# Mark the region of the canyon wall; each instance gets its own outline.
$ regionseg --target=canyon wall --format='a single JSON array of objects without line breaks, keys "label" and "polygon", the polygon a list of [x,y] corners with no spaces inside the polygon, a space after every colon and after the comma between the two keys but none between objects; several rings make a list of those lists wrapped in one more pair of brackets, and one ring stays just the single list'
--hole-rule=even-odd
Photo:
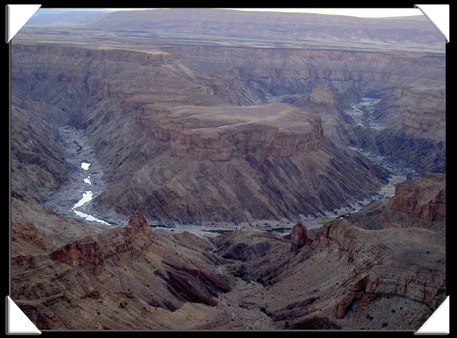
[{"label": "canyon wall", "polygon": [[[75,28],[87,40],[83,47],[76,36],[61,44],[55,40],[67,28],[32,28],[19,35],[12,47],[13,104],[25,112],[33,111],[37,117],[51,121],[50,129],[69,125],[84,130],[104,170],[104,178],[109,188],[92,204],[103,212],[122,213],[124,217],[140,207],[151,218],[184,222],[220,219],[243,221],[261,217],[276,219],[284,217],[315,214],[332,209],[376,191],[386,178],[386,174],[340,143],[365,149],[386,157],[416,171],[445,171],[444,120],[444,85],[445,59],[434,31],[418,18],[408,24],[420,26],[427,38],[435,41],[430,48],[419,48],[415,43],[374,49],[363,42],[367,36],[353,39],[343,32],[353,25],[367,25],[369,21],[339,18],[341,43],[329,44],[330,36],[318,43],[285,45],[272,38],[268,44],[258,36],[260,44],[244,40],[242,26],[233,23],[235,11],[218,13],[226,18],[217,25],[213,18],[218,12],[203,10],[208,24],[193,26],[196,16],[181,10],[160,12],[171,15],[157,17],[157,12],[113,13],[95,25]],[[346,112],[350,105],[365,95],[381,98],[373,117],[383,125],[382,130],[358,126]],[[296,28],[313,23],[326,26],[318,16],[307,16],[305,22],[295,21],[297,16],[281,16],[280,21]],[[414,41],[405,24],[395,20],[390,23],[399,29],[392,39]],[[214,31],[203,36],[178,31],[190,25],[198,30],[214,25]],[[113,27],[133,16],[139,18],[124,31],[112,31]],[[311,125],[311,129],[283,131],[287,118],[290,124]],[[171,29],[167,39],[158,31],[154,35],[149,30],[164,25]],[[235,36],[226,36],[222,28],[232,23]],[[250,34],[261,31],[262,21],[254,21]],[[386,19],[369,23],[383,32]],[[146,25],[140,32],[133,28],[140,22]],[[172,24],[175,17],[184,18],[182,24]],[[278,25],[269,32],[276,36],[280,30]],[[125,45],[125,38],[132,35],[131,43]],[[278,99],[284,104],[268,105]],[[99,35],[90,35],[95,26]],[[187,193],[188,187],[197,193]],[[238,206],[233,211],[228,205]],[[285,102],[302,109],[297,110]]]},{"label": "canyon wall", "polygon": [[[165,329],[277,329],[417,330],[446,297],[446,178],[445,173],[444,41],[423,18],[376,20],[370,21],[338,17],[329,25],[322,16],[294,16],[269,14],[261,20],[258,13],[242,17],[252,23],[233,26],[238,19],[234,11],[224,13],[223,20],[215,20],[216,10],[182,10],[154,18],[158,11],[115,14],[90,27],[27,27],[11,41],[11,111],[11,297],[39,329],[104,330]],[[44,205],[48,196],[63,188],[75,169],[68,164],[68,141],[61,136],[61,129],[71,127],[84,133],[104,174],[105,190],[92,201],[92,215],[125,219],[127,226],[102,224],[61,216]],[[432,171],[396,186],[395,196],[374,202],[343,219],[330,220],[319,229],[308,229],[300,222],[286,236],[254,229],[249,222],[263,220],[293,220],[309,215],[317,215],[370,195],[387,182],[389,173],[343,143],[389,157],[405,170]],[[365,96],[380,99],[371,116],[378,125],[358,125],[346,111]],[[195,223],[203,225],[216,222],[225,234],[194,235],[184,230],[154,228],[157,224]],[[235,223],[240,230],[226,233],[225,221]],[[263,29],[265,21],[277,23],[269,30]],[[205,18],[200,25],[196,13]]]},{"label": "canyon wall", "polygon": [[431,87],[444,84],[443,80],[445,71],[443,55],[437,54],[425,55],[420,53],[402,52],[376,52],[345,50],[318,50],[303,48],[255,48],[200,46],[185,46],[165,47],[170,53],[179,57],[203,74],[210,74],[215,81],[213,90],[220,96],[228,97],[230,101],[239,104],[248,104],[259,103],[266,95],[279,96],[310,92],[314,86],[321,84],[328,86],[332,92],[344,92],[349,89],[356,90],[361,96],[371,91],[379,91],[389,87],[405,85]]},{"label": "canyon wall", "polygon": [[[218,92],[216,78],[216,88],[209,85],[209,74],[166,52],[128,52],[124,50],[80,50],[74,47],[54,46],[26,46],[16,45],[13,49],[14,60],[12,76],[19,89],[27,93],[32,101],[40,100],[57,108],[61,115],[55,123],[67,123],[86,130],[99,160],[105,168],[105,179],[110,187],[92,202],[99,212],[113,212],[125,215],[141,208],[150,219],[178,222],[225,221],[237,222],[258,219],[280,219],[286,217],[314,214],[342,206],[349,200],[359,199],[376,190],[387,179],[387,174],[357,154],[330,141],[325,135],[319,118],[310,113],[292,106],[276,103],[246,107],[227,106],[227,96]],[[35,60],[33,64],[27,62],[33,54]],[[43,96],[44,91],[55,95]],[[235,55],[230,55],[230,59],[237,59]]]}]

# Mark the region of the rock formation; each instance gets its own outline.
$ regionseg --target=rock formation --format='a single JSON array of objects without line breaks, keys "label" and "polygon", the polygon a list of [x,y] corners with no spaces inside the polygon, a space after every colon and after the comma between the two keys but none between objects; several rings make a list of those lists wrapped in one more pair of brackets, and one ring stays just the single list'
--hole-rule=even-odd
[{"label": "rock formation", "polygon": [[291,240],[292,248],[293,250],[297,250],[303,246],[304,245],[309,245],[312,243],[312,239],[308,237],[308,234],[306,226],[304,226],[302,222],[298,222],[293,228],[292,226],[291,235]]},{"label": "rock formation", "polygon": [[[443,39],[424,18],[362,20],[335,16],[332,24],[325,23],[323,16],[245,13],[229,11],[188,10],[116,12],[91,25],[24,27],[11,45],[11,194],[11,297],[39,329],[102,330],[163,329],[381,329],[416,330],[439,305],[446,295],[445,254],[445,59]],[[76,171],[68,160],[68,142],[61,132],[71,126],[84,134],[103,172],[104,190],[87,209],[108,218],[127,219],[128,225],[101,225],[64,216],[44,206],[47,199],[62,189]],[[255,220],[295,220],[333,210],[375,193],[388,180],[388,172],[348,146],[362,148],[393,160],[404,170],[415,169],[422,176],[398,185],[394,197],[374,202],[353,214],[311,230],[299,221],[285,237],[251,227]],[[346,110],[366,96],[379,99],[369,116],[379,125],[357,124]],[[186,223],[202,224],[209,223],[231,224],[240,230],[205,237],[184,231]],[[153,224],[180,224],[163,230],[149,226]],[[265,22],[276,24],[265,30]]]},{"label": "rock formation", "polygon": [[[226,95],[210,89],[206,73],[200,74],[200,66],[192,70],[181,59],[163,51],[149,52],[99,48],[77,48],[73,46],[15,44],[12,77],[21,89],[18,93],[27,92],[26,100],[13,102],[26,108],[39,99],[48,102],[68,118],[50,116],[57,123],[85,128],[99,161],[104,168],[104,175],[108,188],[92,202],[97,213],[128,215],[138,209],[144,210],[148,218],[163,222],[193,223],[198,222],[240,222],[258,219],[279,219],[314,214],[340,207],[348,201],[359,199],[375,191],[386,181],[387,173],[358,154],[333,142],[326,137],[319,116],[293,106],[276,102],[261,105],[237,106],[223,104]],[[61,95],[43,98],[43,89],[60,91]],[[33,55],[35,62],[31,64],[27,61]],[[52,66],[46,66],[52,60]]]},{"label": "rock formation", "polygon": [[[37,116],[64,126],[69,125],[84,129],[103,167],[108,189],[93,201],[93,209],[102,214],[118,214],[125,218],[139,208],[158,222],[211,222],[225,220],[237,223],[257,219],[281,219],[331,210],[376,191],[386,178],[386,174],[356,154],[329,139],[369,148],[388,156],[397,154],[400,144],[409,146],[408,155],[420,144],[429,155],[424,163],[413,154],[409,162],[420,163],[421,169],[436,171],[444,168],[442,145],[417,136],[407,136],[412,142],[405,142],[405,134],[386,128],[378,133],[354,127],[344,110],[347,93],[373,93],[387,97],[395,89],[397,99],[406,104],[411,101],[408,97],[419,91],[426,92],[431,83],[436,88],[444,85],[443,59],[437,41],[432,54],[407,53],[402,50],[383,51],[375,54],[353,41],[354,50],[339,46],[331,49],[285,47],[273,38],[266,48],[253,48],[242,39],[230,40],[226,46],[214,42],[215,37],[223,38],[224,25],[233,20],[233,12],[201,11],[210,23],[218,15],[224,18],[214,32],[198,43],[185,44],[176,36],[166,42],[157,37],[145,46],[141,39],[132,44],[112,43],[109,28],[133,16],[138,16],[136,23],[146,20],[149,26],[171,25],[173,33],[197,19],[194,15],[177,10],[146,13],[114,13],[94,25],[110,43],[101,43],[86,35],[84,47],[69,36],[66,43],[56,43],[54,32],[38,26],[19,35],[12,51],[13,104],[27,112],[33,107],[38,107]],[[405,123],[421,131],[436,120],[425,120],[422,110],[419,118],[404,117]],[[324,25],[320,16],[307,16],[306,23],[296,17],[278,14],[281,20],[294,17],[294,28],[314,21]],[[437,91],[432,105],[419,104],[433,115],[443,94]],[[262,104],[273,96],[305,109],[301,110],[278,102]],[[184,17],[183,26],[173,26],[173,17]],[[422,23],[412,21],[432,37],[434,33]],[[363,26],[369,21],[355,20]],[[349,18],[339,18],[342,25]],[[393,101],[383,111],[396,105]],[[400,68],[404,76],[397,76]],[[396,146],[389,146],[392,138]],[[14,186],[14,193],[22,193]],[[190,25],[198,30],[203,27]]]},{"label": "rock formation", "polygon": [[[157,308],[175,311],[182,307],[185,302],[198,303],[215,306],[218,293],[231,291],[233,278],[222,275],[216,271],[216,267],[222,260],[208,252],[208,245],[206,241],[187,232],[171,235],[165,231],[152,231],[141,213],[131,216],[128,227],[112,229],[79,238],[46,254],[33,255],[29,254],[17,255],[13,251],[12,264],[13,268],[12,297],[34,321],[40,329],[55,328],[98,328],[97,325],[104,325],[108,328],[134,327],[157,328],[164,322],[154,318]],[[93,319],[88,321],[73,315],[67,316],[72,309],[94,313]],[[118,309],[124,309],[129,315],[123,320],[115,322],[111,318]],[[144,312],[144,320],[131,322],[130,316],[137,316],[140,312]]]},{"label": "rock formation", "polygon": [[387,200],[373,202],[358,213],[352,214],[346,218],[360,227],[370,229],[382,229],[388,227],[408,228],[411,227],[428,229],[445,236],[446,232],[446,175],[444,174],[426,172],[417,178],[411,181],[406,181],[396,185],[395,195]]},{"label": "rock formation", "polygon": [[[324,136],[319,117],[292,106],[279,103],[271,103],[246,107],[226,106],[209,107],[181,106],[170,109],[167,115],[142,115],[140,122],[142,135],[149,135],[148,140],[142,139],[141,151],[148,151],[140,167],[132,173],[137,157],[122,157],[122,165],[116,173],[118,181],[95,199],[94,206],[100,210],[109,210],[113,205],[117,213],[124,214],[139,208],[144,210],[149,218],[184,223],[229,221],[233,223],[258,219],[279,219],[300,213],[309,214],[311,210],[322,210],[335,208],[347,199],[357,199],[364,195],[369,186],[377,186],[384,181],[388,174],[348,149],[342,149]],[[355,175],[362,179],[354,181],[350,177]],[[371,168],[368,176],[365,165]],[[135,144],[130,148],[141,146]]]},{"label": "rock formation", "polygon": [[445,221],[446,217],[446,211],[445,204],[446,198],[445,175],[429,173],[423,173],[421,176],[413,181],[407,181],[397,185],[395,191],[395,199],[390,209],[402,212],[412,214],[420,219],[423,219],[427,221]]},{"label": "rock formation", "polygon": [[[184,231],[179,233],[152,229],[140,213],[131,216],[128,227],[113,228],[76,238],[59,247],[48,247],[47,252],[12,251],[12,298],[41,329],[54,328],[81,329],[216,328],[245,328],[250,321],[261,320],[265,328],[288,329],[380,329],[384,328],[417,329],[444,298],[445,241],[444,237],[430,230],[415,228],[389,228],[381,230],[367,230],[359,228],[345,220],[338,220],[324,226],[311,242],[300,224],[294,226],[290,241],[278,235],[247,228],[215,237],[210,242]],[[22,228],[14,222],[15,237],[24,236],[32,224]],[[57,239],[56,235],[44,235],[39,230],[37,236]],[[91,313],[90,319],[74,314],[74,310],[80,314]],[[253,318],[244,318],[247,307]],[[78,224],[64,223],[72,230]],[[294,252],[290,251],[291,244],[297,245]],[[123,313],[122,320],[115,315],[119,312]],[[196,320],[203,317],[208,321]]]}]

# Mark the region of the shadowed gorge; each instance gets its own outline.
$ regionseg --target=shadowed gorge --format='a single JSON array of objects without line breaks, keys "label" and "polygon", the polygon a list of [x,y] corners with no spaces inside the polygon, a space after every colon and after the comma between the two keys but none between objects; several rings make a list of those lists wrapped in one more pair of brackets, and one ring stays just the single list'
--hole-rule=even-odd
[{"label": "shadowed gorge", "polygon": [[417,330],[446,297],[446,163],[445,40],[424,16],[375,19],[308,14],[270,13],[207,9],[159,9],[92,13],[84,11],[36,14],[11,42],[11,297],[39,329],[102,330],[182,329],[186,330],[241,329]]}]

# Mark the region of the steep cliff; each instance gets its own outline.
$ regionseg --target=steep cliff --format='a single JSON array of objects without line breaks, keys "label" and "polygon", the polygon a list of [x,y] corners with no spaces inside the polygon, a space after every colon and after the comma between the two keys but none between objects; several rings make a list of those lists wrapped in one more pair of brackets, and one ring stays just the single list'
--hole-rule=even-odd
[{"label": "steep cliff", "polygon": [[67,180],[72,166],[65,159],[65,153],[63,141],[55,128],[46,121],[30,111],[19,108],[13,105],[11,111],[11,196],[17,198],[24,200],[33,200],[43,202],[51,191],[55,191],[61,187]]},{"label": "steep cliff", "polygon": [[427,173],[423,173],[420,177],[413,181],[407,181],[396,186],[395,193],[395,199],[390,209],[402,212],[412,214],[420,219],[423,219],[429,221],[445,221],[446,217],[446,211],[445,204],[446,198],[445,175]]},{"label": "steep cliff", "polygon": [[165,50],[178,57],[185,63],[202,74],[208,74],[211,80],[208,84],[212,87],[216,95],[223,97],[230,102],[245,105],[258,103],[270,96],[277,97],[309,93],[317,85],[327,86],[333,93],[343,93],[350,88],[361,95],[371,92],[380,94],[383,90],[397,86],[418,86],[425,89],[444,85],[443,81],[445,72],[444,54],[438,53],[427,54],[408,52],[403,52],[398,50],[373,52],[365,50],[354,50],[350,48],[333,50],[326,48],[320,49],[285,47],[267,47],[261,48],[238,46],[208,46],[179,44],[175,46],[164,46]]}]

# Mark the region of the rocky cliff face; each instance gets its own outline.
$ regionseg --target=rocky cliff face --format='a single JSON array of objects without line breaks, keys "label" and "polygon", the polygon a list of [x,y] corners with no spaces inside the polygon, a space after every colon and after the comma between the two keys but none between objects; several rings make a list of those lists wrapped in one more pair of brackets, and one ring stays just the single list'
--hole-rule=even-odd
[{"label": "rocky cliff face", "polygon": [[[43,202],[50,191],[54,191],[61,187],[67,180],[71,169],[71,165],[65,161],[65,152],[63,142],[56,130],[49,123],[26,110],[17,107],[13,104],[11,114],[11,191],[12,197],[18,198],[24,200],[33,200]],[[33,125],[33,129],[29,127]]]},{"label": "rocky cliff face", "polygon": [[[404,161],[401,166],[407,166],[419,171],[445,172],[445,114],[444,85],[445,63],[442,55],[433,54],[387,52],[373,53],[364,51],[299,49],[295,48],[257,48],[189,46],[174,46],[166,49],[172,54],[186,61],[192,69],[211,74],[208,84],[218,96],[234,104],[250,105],[275,99],[298,106],[321,116],[326,135],[345,144],[362,148],[389,158],[394,162],[400,158]],[[352,109],[351,105],[365,95],[382,99],[369,117],[381,127],[381,131],[375,128],[357,126],[347,113]],[[234,61],[226,63],[227,57]]]},{"label": "rocky cliff face", "polygon": [[232,103],[245,105],[258,103],[270,96],[278,97],[299,94],[310,93],[316,85],[327,86],[334,93],[343,93],[351,88],[361,94],[372,92],[379,94],[384,89],[394,86],[431,88],[444,85],[443,78],[445,73],[444,58],[439,54],[425,56],[421,54],[397,52],[385,52],[373,53],[365,51],[341,50],[326,50],[295,48],[265,48],[227,47],[178,45],[166,48],[169,53],[177,56],[190,67],[210,76],[211,82],[208,83],[217,95]]},{"label": "rocky cliff face", "polygon": [[[353,308],[365,307],[365,311],[369,309],[371,304],[385,297],[401,298],[429,306],[435,303],[440,293],[444,292],[444,281],[442,271],[444,264],[443,247],[437,250],[437,243],[444,244],[440,236],[427,230],[417,229],[391,229],[371,231],[362,230],[343,221],[339,221],[323,228],[315,248],[327,241],[335,241],[341,250],[347,251],[349,261],[353,261],[356,272],[360,273],[358,280],[333,308],[335,318],[345,318]],[[396,277],[393,281],[386,274],[388,270]],[[387,254],[385,247],[389,248],[391,254]],[[329,242],[322,246],[327,249]],[[368,257],[364,254],[369,252]]]},{"label": "rocky cliff face", "polygon": [[[207,241],[186,232],[174,235],[161,231],[153,232],[141,214],[131,216],[128,227],[114,229],[78,238],[51,252],[38,255],[25,254],[20,256],[13,252],[12,262],[13,270],[13,288],[11,296],[40,329],[63,328],[151,328],[167,327],[166,321],[159,320],[160,314],[178,311],[186,302],[204,304],[210,307],[216,305],[215,297],[221,292],[231,291],[233,277],[224,276],[216,271],[216,265],[223,261],[209,253]],[[77,315],[68,316],[68,312],[76,311],[80,313],[85,312],[94,314],[88,321]],[[123,319],[112,320],[113,315],[118,311],[127,312]],[[138,321],[141,312],[144,319]],[[176,249],[178,242],[180,248]]]},{"label": "rocky cliff face", "polygon": [[[255,237],[256,242],[249,242],[241,233],[220,236],[215,241],[216,246],[232,260],[229,267],[235,276],[261,283],[264,287],[262,297],[251,297],[260,303],[277,328],[312,329],[408,329],[418,327],[444,299],[445,287],[445,270],[444,237],[433,231],[422,229],[406,229],[390,228],[382,230],[364,230],[345,220],[338,220],[324,226],[312,240],[303,235],[302,226],[296,224],[291,233],[292,251],[288,243],[276,241],[266,235],[253,234],[244,232],[244,236]],[[263,253],[246,256],[232,253],[253,251]]]},{"label": "rocky cliff face", "polygon": [[[86,129],[98,159],[105,168],[105,180],[110,187],[92,202],[99,213],[128,215],[134,210],[143,210],[150,219],[162,222],[178,222],[183,223],[209,221],[250,222],[256,219],[281,219],[287,217],[313,214],[340,207],[349,200],[356,200],[375,190],[386,180],[387,174],[352,151],[343,149],[326,138],[319,117],[289,105],[277,103],[246,106],[231,106],[223,103],[228,97],[210,84],[219,85],[217,78],[210,82],[210,71],[185,60],[176,52],[153,51],[149,52],[115,49],[80,49],[70,46],[19,45],[14,46],[13,79],[22,93],[27,93],[30,101],[43,100],[43,89],[60,92],[59,96],[44,97],[44,101],[58,108],[67,118],[55,119],[55,123],[68,123]],[[320,95],[316,89],[310,99],[320,101],[332,94],[324,89]],[[35,59],[34,65],[27,63],[32,54]]]},{"label": "rocky cliff face", "polygon": [[377,201],[372,203],[362,210],[347,217],[349,221],[363,228],[370,229],[383,229],[387,227],[408,228],[421,228],[429,230],[445,236],[446,232],[446,174],[430,173],[428,172],[411,181],[406,181],[397,185],[395,195],[387,200]]},{"label": "rocky cliff face", "polygon": [[445,204],[446,198],[445,175],[429,173],[423,173],[420,177],[413,181],[407,181],[397,185],[395,191],[395,198],[390,210],[393,210],[405,213],[412,214],[416,217],[428,221],[445,221],[446,217],[446,211]]}]

